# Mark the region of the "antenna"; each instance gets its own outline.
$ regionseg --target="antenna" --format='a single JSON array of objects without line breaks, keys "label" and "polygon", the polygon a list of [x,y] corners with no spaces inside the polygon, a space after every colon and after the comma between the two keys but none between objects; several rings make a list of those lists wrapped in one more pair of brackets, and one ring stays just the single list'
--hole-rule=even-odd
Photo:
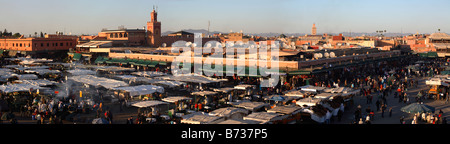
[{"label": "antenna", "polygon": [[210,26],[210,21],[208,19],[208,30],[207,34],[208,38],[209,36],[210,28],[209,30]]}]

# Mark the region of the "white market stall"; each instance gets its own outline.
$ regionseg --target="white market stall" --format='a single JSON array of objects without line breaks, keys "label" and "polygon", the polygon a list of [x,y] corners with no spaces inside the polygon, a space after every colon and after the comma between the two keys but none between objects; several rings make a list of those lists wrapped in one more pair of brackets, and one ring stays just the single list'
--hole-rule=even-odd
[{"label": "white market stall", "polygon": [[96,75],[97,72],[96,71],[81,69],[76,69],[72,70],[67,70],[66,72],[70,73],[72,76],[85,75]]},{"label": "white market stall", "polygon": [[250,114],[249,115],[244,117],[243,120],[247,120],[258,121],[260,125],[261,124],[271,124],[277,121],[281,121],[289,117],[288,116],[288,115],[281,114],[277,113],[261,112],[254,112]]},{"label": "white market stall", "polygon": [[216,116],[207,115],[199,114],[194,114],[194,115],[187,117],[183,118],[181,121],[181,123],[188,124],[216,124],[224,121],[224,118]]},{"label": "white market stall", "polygon": [[220,108],[210,112],[209,115],[215,116],[222,117],[226,120],[231,119],[235,119],[239,120],[243,119],[244,116],[248,115],[249,111],[245,109],[232,107],[227,107],[223,108]]},{"label": "white market stall", "polygon": [[308,106],[314,106],[322,101],[322,99],[309,97],[307,98],[297,100],[296,105],[304,107],[305,105]]},{"label": "white market stall", "polygon": [[136,86],[120,87],[116,87],[111,89],[114,90],[120,90],[128,92],[131,97],[150,94],[157,92],[160,93],[164,93],[164,88],[159,86],[149,85],[138,85],[140,86]]},{"label": "white market stall", "polygon": [[11,84],[7,85],[0,85],[0,91],[4,92],[2,93],[20,92],[26,92],[30,91],[30,89],[36,90],[39,89],[47,89],[49,88],[40,87],[35,85],[27,84]]},{"label": "white market stall", "polygon": [[318,87],[310,85],[308,85],[300,87],[301,90],[306,91],[314,92],[318,93],[322,92],[327,88],[325,87]]},{"label": "white market stall", "polygon": [[120,81],[112,79],[105,78],[93,76],[91,75],[80,75],[78,76],[74,76],[67,78],[69,79],[77,82],[94,86],[101,86],[105,88],[110,89],[117,87],[129,86],[128,85],[128,84],[122,81]]},{"label": "white market stall", "polygon": [[262,110],[264,108],[269,106],[269,104],[261,102],[253,102],[247,101],[243,101],[241,102],[231,103],[231,105],[235,106],[233,107],[243,108],[251,111],[254,112]]}]

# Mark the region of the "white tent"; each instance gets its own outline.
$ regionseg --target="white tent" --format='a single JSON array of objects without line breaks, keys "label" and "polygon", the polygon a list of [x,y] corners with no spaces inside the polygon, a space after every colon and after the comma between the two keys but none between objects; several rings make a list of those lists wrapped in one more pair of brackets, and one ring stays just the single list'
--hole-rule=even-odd
[{"label": "white tent", "polygon": [[5,92],[3,93],[18,92],[26,92],[30,90],[31,88],[35,90],[38,89],[47,89],[49,88],[45,88],[34,85],[28,84],[12,84],[8,85],[0,85],[0,91]]},{"label": "white tent", "polygon": [[44,69],[33,69],[31,70],[26,70],[23,72],[32,73],[36,73],[40,75],[43,75],[47,73],[55,74],[62,73],[58,70],[54,70]]},{"label": "white tent", "polygon": [[187,100],[191,100],[192,98],[181,96],[172,96],[168,97],[161,100],[167,102],[171,103],[175,103],[175,102]]},{"label": "white tent", "polygon": [[75,76],[67,78],[69,79],[78,82],[95,86],[101,86],[110,89],[115,87],[128,86],[128,84],[122,81],[120,81],[112,79],[105,78],[93,76],[91,75],[81,75],[79,76]]},{"label": "white tent", "polygon": [[288,117],[288,115],[285,115],[277,113],[259,112],[254,112],[243,118],[243,120],[248,120],[259,121],[261,125],[262,124],[267,124],[274,121],[281,120],[282,120]]},{"label": "white tent", "polygon": [[307,91],[316,92],[320,92],[324,90],[325,89],[327,88],[325,87],[318,87],[310,85],[306,85],[306,86],[299,87],[302,89],[300,90]]},{"label": "white tent", "polygon": [[289,91],[284,94],[284,96],[295,97],[306,97],[311,95],[312,93],[312,92],[300,90],[292,90],[294,91]]},{"label": "white tent", "polygon": [[79,69],[75,69],[73,70],[67,70],[67,72],[74,76],[83,75],[96,75],[96,71],[89,70]]},{"label": "white tent", "polygon": [[34,74],[23,74],[21,75],[15,75],[17,76],[19,80],[35,80],[39,78]]},{"label": "white tent", "polygon": [[339,94],[333,93],[322,93],[315,95],[314,98],[323,99],[330,99],[330,98],[335,96],[339,96]]},{"label": "white tent", "polygon": [[21,83],[24,84],[28,84],[38,86],[47,86],[56,84],[57,82],[47,80],[41,79],[37,80],[16,80],[15,82]]},{"label": "white tent", "polygon": [[290,115],[291,114],[296,114],[300,112],[302,108],[295,106],[277,106],[269,110],[267,110],[267,112],[272,113],[277,113]]},{"label": "white tent", "polygon": [[153,83],[159,85],[164,85],[169,87],[171,88],[179,86],[186,85],[186,83],[182,82],[175,81],[171,81],[161,80],[162,81],[157,81]]},{"label": "white tent", "polygon": [[220,108],[213,111],[209,113],[209,115],[221,117],[225,117],[227,119],[243,119],[241,118],[249,113],[249,111],[248,110],[239,108],[231,107],[226,107],[224,108]]},{"label": "white tent", "polygon": [[258,124],[261,122],[250,120],[239,120],[233,119],[230,119],[223,121],[219,123],[216,124]]},{"label": "white tent", "polygon": [[185,119],[183,118],[181,121],[181,123],[190,124],[216,124],[221,122],[224,121],[224,118],[218,117],[217,116],[205,115],[204,115],[197,114]]},{"label": "white tent", "polygon": [[441,78],[436,78],[436,77],[434,78],[430,78],[430,79],[426,81],[426,85],[439,85],[437,86],[441,85],[444,86],[448,86],[450,85],[446,82],[449,82],[450,80],[445,79]]},{"label": "white tent", "polygon": [[246,109],[252,111],[256,111],[256,110],[266,106],[269,106],[269,104],[261,102],[255,102],[243,101],[245,102],[241,102],[232,104],[233,106]]},{"label": "white tent", "polygon": [[253,88],[256,86],[252,85],[245,84],[241,84],[234,87],[236,89],[245,90],[249,88]]},{"label": "white tent", "polygon": [[130,93],[130,96],[136,96],[150,94],[157,92],[162,93],[164,93],[164,88],[159,86],[149,85],[141,85],[137,86],[121,87],[119,87],[111,88],[114,90],[121,90],[126,91]]},{"label": "white tent", "polygon": [[296,105],[303,106],[305,105],[310,106],[314,106],[318,103],[321,102],[322,99],[309,97],[310,98],[306,98],[298,100],[297,99]]},{"label": "white tent", "polygon": [[219,94],[217,92],[209,91],[201,91],[197,92],[192,92],[191,95],[194,95],[205,96]]},{"label": "white tent", "polygon": [[132,106],[140,108],[152,107],[163,104],[168,104],[168,103],[160,101],[152,100],[148,101],[143,101],[132,104]]},{"label": "white tent", "polygon": [[151,71],[139,71],[141,72],[136,72],[130,73],[133,75],[145,77],[154,77],[168,75],[166,74],[161,72]]}]

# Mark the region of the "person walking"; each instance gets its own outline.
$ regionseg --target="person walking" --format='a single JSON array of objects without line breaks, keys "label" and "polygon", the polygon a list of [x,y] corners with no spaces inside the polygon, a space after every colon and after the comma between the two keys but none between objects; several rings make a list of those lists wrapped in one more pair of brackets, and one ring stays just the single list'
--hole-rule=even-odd
[{"label": "person walking", "polygon": [[392,117],[392,107],[390,107],[389,110],[389,117]]}]

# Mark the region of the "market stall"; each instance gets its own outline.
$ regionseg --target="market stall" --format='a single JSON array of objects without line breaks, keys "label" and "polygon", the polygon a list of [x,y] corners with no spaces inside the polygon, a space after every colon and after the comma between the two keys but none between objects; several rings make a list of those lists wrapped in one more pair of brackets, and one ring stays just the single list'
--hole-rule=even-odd
[{"label": "market stall", "polygon": [[253,112],[256,112],[265,110],[269,105],[269,104],[261,102],[254,102],[246,101],[242,101],[240,102],[235,102],[230,105],[233,105],[234,107],[243,108],[249,110]]},{"label": "market stall", "polygon": [[249,111],[248,110],[234,107],[227,107],[223,108],[220,108],[210,112],[209,115],[215,116],[222,117],[226,120],[231,119],[236,119],[238,120],[243,119],[244,116],[248,115]]},{"label": "market stall", "polygon": [[301,113],[302,108],[295,106],[277,106],[275,107],[266,111],[269,113],[276,113],[283,114],[288,116],[288,118],[283,121],[283,124],[294,123],[300,120],[301,118],[300,111]]},{"label": "market stall", "polygon": [[273,124],[281,122],[289,117],[288,116],[288,115],[281,114],[277,113],[261,112],[254,112],[250,114],[249,115],[244,117],[243,120],[247,120],[258,121],[260,125],[261,124]]},{"label": "market stall", "polygon": [[306,91],[314,92],[319,93],[323,92],[326,88],[327,87],[318,87],[310,85],[308,85],[300,87],[301,90]]},{"label": "market stall", "polygon": [[194,113],[195,114],[190,114],[182,117],[181,123],[186,124],[216,124],[224,121],[224,118],[216,116],[208,115],[204,114]]}]

